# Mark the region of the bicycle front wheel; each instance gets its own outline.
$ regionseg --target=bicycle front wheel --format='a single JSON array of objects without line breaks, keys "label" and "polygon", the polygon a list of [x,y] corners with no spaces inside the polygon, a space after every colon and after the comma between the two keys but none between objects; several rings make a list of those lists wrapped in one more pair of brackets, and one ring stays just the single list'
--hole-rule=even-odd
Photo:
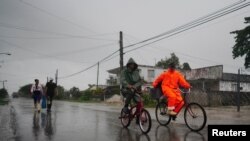
[{"label": "bicycle front wheel", "polygon": [[184,112],[184,119],[187,126],[187,127],[193,131],[198,131],[202,130],[205,126],[206,125],[207,117],[206,113],[203,107],[197,103],[191,103],[189,104],[188,104]]},{"label": "bicycle front wheel", "polygon": [[167,106],[165,102],[161,102],[157,104],[155,111],[156,118],[158,122],[160,125],[164,125],[165,126],[169,124],[171,120],[171,118],[167,113]]},{"label": "bicycle front wheel", "polygon": [[151,128],[152,120],[151,122],[151,117],[148,111],[144,109],[143,108],[140,114],[139,120],[139,124],[141,131],[145,134],[149,132]]},{"label": "bicycle front wheel", "polygon": [[130,120],[130,114],[126,114],[122,109],[121,112],[120,118],[122,126],[126,128],[129,126],[131,121]]}]

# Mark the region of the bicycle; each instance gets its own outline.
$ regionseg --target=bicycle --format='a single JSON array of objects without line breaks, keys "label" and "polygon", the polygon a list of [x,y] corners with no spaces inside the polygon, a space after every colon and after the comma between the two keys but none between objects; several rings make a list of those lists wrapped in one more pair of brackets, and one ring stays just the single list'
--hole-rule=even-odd
[{"label": "bicycle", "polygon": [[[191,131],[195,131],[197,132],[201,130],[205,127],[207,121],[207,117],[206,113],[204,109],[200,104],[193,102],[189,102],[187,97],[190,95],[190,89],[187,91],[183,91],[179,89],[183,95],[183,100],[180,104],[184,101],[184,105],[179,109],[181,110],[177,111],[176,110],[177,114],[176,116],[171,116],[166,113],[167,109],[167,100],[164,95],[162,96],[161,97],[159,101],[158,99],[158,103],[156,106],[155,112],[156,118],[159,124],[165,126],[169,124],[171,120],[175,120],[177,115],[178,115],[183,108],[184,107],[185,107],[184,112],[184,119],[185,123],[187,126]],[[166,102],[161,100],[165,98]]]},{"label": "bicycle", "polygon": [[[122,109],[121,112],[121,114],[119,118],[121,119],[121,123],[123,127],[127,128],[130,124],[133,119],[137,117],[139,117],[139,126],[142,132],[142,133],[146,134],[150,131],[152,122],[151,119],[151,117],[149,113],[144,107],[144,105],[142,99],[140,95],[142,93],[132,88],[134,96],[133,100],[134,100],[136,104],[129,104],[129,113],[125,113]],[[135,95],[138,99],[138,100],[135,99]]]}]

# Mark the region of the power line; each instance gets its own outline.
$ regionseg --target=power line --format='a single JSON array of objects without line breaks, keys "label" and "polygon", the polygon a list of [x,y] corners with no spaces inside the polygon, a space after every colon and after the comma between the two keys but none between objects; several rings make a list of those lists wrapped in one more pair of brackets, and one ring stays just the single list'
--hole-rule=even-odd
[{"label": "power line", "polygon": [[[229,10],[210,18],[205,21],[201,22],[197,24],[187,28],[174,33],[169,35],[153,41],[151,42],[140,46],[127,51],[124,53],[127,53],[138,49],[149,45],[162,40],[173,36],[181,33],[188,30],[201,25],[216,19],[228,14],[236,11],[245,7],[249,6],[250,4],[250,2],[244,4]],[[130,45],[129,47],[131,47]]]},{"label": "power line", "polygon": [[[219,12],[216,12],[212,14],[214,16],[210,17],[212,16],[208,17],[205,21],[204,19],[193,22],[190,22],[193,24],[188,24],[187,29],[185,25],[184,27],[186,28],[179,28],[181,29],[180,32],[178,28],[178,30],[172,30],[172,32],[168,32],[164,34],[156,36],[146,40],[139,42],[138,43],[127,46],[125,48],[131,47],[136,45],[139,44],[155,39],[163,36],[169,34],[171,35],[169,35],[159,39],[155,40],[151,42],[135,48],[127,51],[124,53],[127,53],[138,49],[154,43],[164,39],[175,35],[185,31],[203,24],[218,18],[233,12],[243,8],[249,5],[250,5],[250,2],[246,3],[239,6],[235,7],[234,8],[227,11],[226,12],[224,7],[223,13],[217,14]],[[83,72],[90,69],[91,68],[97,65],[97,63],[85,69],[67,76],[60,78],[65,78],[73,76]],[[119,51],[120,50],[118,50],[99,61],[97,62],[102,62],[106,60],[106,61],[111,59],[109,58]],[[238,3],[236,4],[228,7],[232,8],[230,7],[234,6],[239,4]],[[240,1],[240,3],[243,2],[245,1]],[[214,14],[216,13],[217,15]],[[170,34],[171,33],[172,33],[174,34]],[[227,7],[226,9],[228,9]],[[179,32],[176,32],[177,31]]]},{"label": "power line", "polygon": [[116,43],[109,43],[107,44],[103,44],[95,46],[91,46],[91,47],[84,48],[77,50],[68,51],[63,53],[53,54],[55,56],[60,56],[69,55],[77,53],[80,53],[84,51],[84,52],[98,49],[111,46],[112,45],[118,44]]},{"label": "power line", "polygon": [[[39,33],[47,34],[52,35],[50,34],[56,35],[61,37],[51,37],[51,39],[56,39],[54,38],[61,39],[65,39],[66,37],[69,38],[82,38],[94,40],[99,40],[112,41],[116,41],[114,40],[109,39],[97,38],[86,36],[78,35],[74,35],[65,33],[55,32],[50,31],[46,31],[35,29],[25,27],[21,26],[17,26],[1,22],[0,23],[0,27],[8,28],[13,29],[25,31]],[[34,37],[33,37],[34,39],[36,38]],[[9,38],[11,38],[10,36]]]},{"label": "power line", "polygon": [[106,59],[105,61],[102,62],[107,62],[119,56],[119,54],[115,55],[114,56],[109,58],[110,59]]},{"label": "power line", "polygon": [[60,77],[57,78],[59,79],[63,79],[71,77],[77,75],[90,69],[96,66],[97,64],[98,66],[98,62],[101,63],[101,62],[105,62],[111,57],[115,54],[119,52],[119,50],[117,50],[115,51],[109,55],[100,60],[96,63],[86,68],[75,73],[72,73],[72,74]]},{"label": "power line", "polygon": [[62,79],[74,76],[88,70],[92,68],[98,64],[96,63],[92,65],[91,66],[77,72],[72,74],[60,77],[58,77],[58,79]]},{"label": "power line", "polygon": [[52,57],[44,54],[42,54],[40,53],[26,48],[12,43],[2,39],[0,39],[0,41],[11,46],[16,48],[25,50],[29,52],[34,53],[38,55],[49,57]]},{"label": "power line", "polygon": [[[9,42],[0,38],[0,42],[2,42],[18,49],[22,49],[28,52],[30,52],[34,54],[36,54],[40,56],[48,57],[54,59],[62,61],[63,60],[73,62],[77,62],[75,61],[71,61],[67,59],[60,58],[59,59],[57,55],[52,55],[44,54],[39,52],[33,51],[35,50],[28,49],[22,46]],[[92,48],[90,47],[91,48],[87,48],[80,50],[78,50],[74,52],[71,52],[72,53],[84,51],[92,49],[92,50],[95,49],[102,47],[108,46],[110,45],[114,45],[112,44],[106,44],[102,45],[96,46]],[[103,60],[106,59],[107,59],[113,55],[117,52],[119,51],[117,51],[111,54],[111,55],[104,58],[105,59],[101,60],[101,62],[106,60]],[[66,54],[70,54],[70,52],[66,52],[68,53]],[[65,55],[63,54],[58,54],[61,55]],[[17,60],[20,61],[20,59]],[[34,59],[33,57],[32,59]]]},{"label": "power line", "polygon": [[173,29],[163,33],[147,39],[133,44],[129,45],[123,48],[126,48],[133,47],[133,46],[147,42],[151,40],[153,40],[168,34],[170,34],[183,29],[188,28],[188,27],[203,21],[207,18],[209,18],[214,15],[224,11],[235,6],[240,4],[241,3],[245,2],[247,0],[241,0],[237,2],[223,8],[212,13],[197,19],[188,23]]},{"label": "power line", "polygon": [[31,7],[37,10],[50,16],[62,21],[73,25],[79,28],[89,31],[93,33],[95,33],[94,31],[85,27],[81,25],[76,23],[69,20],[56,15],[46,10],[36,6],[23,0],[19,0],[19,1],[27,6]]},{"label": "power line", "polygon": [[[200,61],[200,60],[204,62],[209,62],[219,64],[223,64],[223,63],[216,61],[201,57],[190,55],[185,53],[179,52],[169,49],[165,48],[165,50],[166,50],[176,53],[180,55],[194,59],[196,59]],[[224,62],[224,65],[232,68],[239,68],[230,64],[225,64]],[[161,50],[158,48],[153,48],[156,49]],[[161,51],[162,53],[162,50]]]},{"label": "power line", "polygon": [[[221,62],[216,62],[218,61],[211,60],[204,58],[200,57],[187,54],[186,53],[178,52],[175,51],[167,48],[164,48],[164,49],[169,51],[172,52],[176,53],[183,56],[195,59],[201,60],[205,62],[210,62],[218,64],[221,64]],[[238,68],[238,67],[228,64],[223,64],[226,66],[233,68]],[[155,50],[156,49],[158,49],[161,53],[163,50],[156,47],[154,47],[150,46],[151,48]],[[127,34],[125,34],[133,38],[134,39],[138,40],[139,39],[131,35]]]},{"label": "power line", "polygon": [[[79,37],[69,37],[59,36],[61,37],[57,36],[50,36],[36,37],[20,36],[12,36],[4,35],[0,35],[1,38],[16,39],[35,39],[33,40],[39,39],[37,40],[44,39],[64,39],[62,40],[67,39],[74,39]],[[113,41],[115,40],[110,39],[98,38],[94,38],[91,36],[85,36],[89,38],[88,39],[100,40]],[[81,39],[81,37],[78,38]]]}]

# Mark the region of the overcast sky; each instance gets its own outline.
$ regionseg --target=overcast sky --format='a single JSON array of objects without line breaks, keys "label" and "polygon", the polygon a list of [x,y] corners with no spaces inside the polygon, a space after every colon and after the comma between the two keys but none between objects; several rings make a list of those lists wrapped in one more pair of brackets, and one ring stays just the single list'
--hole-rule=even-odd
[{"label": "overcast sky", "polygon": [[[0,52],[10,52],[12,56],[0,55],[0,80],[7,80],[6,87],[9,92],[17,91],[23,84],[33,83],[34,78],[40,79],[43,85],[46,81],[46,77],[54,77],[56,69],[59,69],[59,77],[66,76],[86,68],[94,64],[106,56],[119,49],[119,31],[123,31],[124,35],[124,46],[128,45],[151,37],[162,33],[201,17],[238,1],[236,0],[129,0],[0,0]],[[162,58],[169,57],[173,51],[179,58],[181,63],[188,62],[192,68],[204,67],[214,65],[224,65],[224,72],[229,72],[236,73],[238,68],[242,68],[245,60],[241,58],[234,60],[232,57],[232,47],[234,44],[234,36],[230,32],[245,27],[244,18],[250,15],[250,6],[228,15],[182,33],[147,46],[124,55],[124,64],[131,56],[140,64],[149,65],[153,65]],[[97,67],[93,68],[78,75],[63,79],[59,79],[59,84],[68,89],[73,86],[77,86],[82,90],[86,88],[88,84],[95,84]],[[100,64],[100,84],[104,84],[108,76],[107,70],[119,66],[119,56]]]}]

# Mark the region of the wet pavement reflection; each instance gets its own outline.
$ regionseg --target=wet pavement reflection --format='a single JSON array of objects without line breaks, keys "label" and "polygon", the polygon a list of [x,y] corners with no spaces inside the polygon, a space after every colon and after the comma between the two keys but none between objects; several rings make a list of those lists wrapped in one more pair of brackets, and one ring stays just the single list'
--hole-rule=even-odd
[{"label": "wet pavement reflection", "polygon": [[[51,140],[53,139],[54,131],[54,127],[56,126],[54,122],[53,124],[52,116],[51,113],[46,113],[48,112],[43,111],[40,113],[39,113],[36,111],[35,110],[33,116],[32,133],[35,140],[39,140],[39,136],[45,136],[47,137],[46,140]],[[45,135],[42,135],[43,134]]]},{"label": "wet pavement reflection", "polygon": [[151,131],[146,135],[141,133],[139,126],[135,124],[135,121],[132,121],[128,129],[122,127],[119,118],[119,112],[113,110],[105,111],[97,106],[88,104],[78,103],[65,102],[61,101],[55,101],[51,113],[47,113],[44,109],[41,113],[39,113],[33,109],[32,100],[28,99],[23,99],[19,98],[12,102],[12,106],[15,108],[17,121],[16,130],[17,128],[17,136],[16,140],[25,141],[30,141],[28,140],[37,141],[80,141],[78,140],[88,141],[155,141],[206,141],[207,136],[206,129],[200,132],[201,133],[191,132],[185,125],[177,124],[173,123],[166,127],[164,126],[159,126],[157,122],[153,120],[152,125]]}]

